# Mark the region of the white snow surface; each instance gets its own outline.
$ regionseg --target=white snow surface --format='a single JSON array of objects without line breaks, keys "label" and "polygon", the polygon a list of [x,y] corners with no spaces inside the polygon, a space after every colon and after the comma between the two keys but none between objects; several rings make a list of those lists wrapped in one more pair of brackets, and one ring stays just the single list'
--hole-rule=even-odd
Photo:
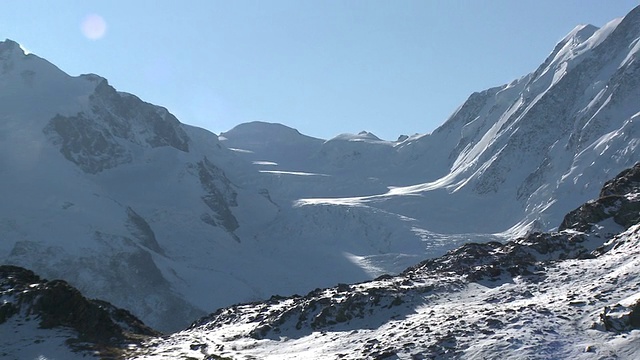
[{"label": "white snow surface", "polygon": [[92,351],[72,350],[66,342],[68,339],[78,337],[72,330],[63,328],[43,329],[39,327],[40,319],[25,320],[25,318],[19,316],[15,316],[0,325],[0,358],[5,359],[46,360],[66,360],[89,359],[99,359],[99,356]]}]

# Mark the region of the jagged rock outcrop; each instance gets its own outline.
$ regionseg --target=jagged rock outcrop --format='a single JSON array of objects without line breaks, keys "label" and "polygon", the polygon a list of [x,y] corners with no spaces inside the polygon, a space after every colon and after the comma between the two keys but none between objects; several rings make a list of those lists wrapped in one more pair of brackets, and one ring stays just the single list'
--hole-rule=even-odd
[{"label": "jagged rock outcrop", "polygon": [[[234,216],[230,208],[238,206],[237,199],[237,194],[231,183],[222,170],[217,167],[213,164],[205,157],[203,160],[197,163],[198,176],[201,184],[206,193],[202,198],[203,201],[214,214],[205,213],[201,215],[201,220],[209,225],[216,226],[220,225],[231,233],[239,227],[238,221]],[[239,240],[234,234],[234,239]]]},{"label": "jagged rock outcrop", "polygon": [[600,320],[605,331],[623,332],[635,329],[640,329],[640,301],[635,301],[637,302],[628,305],[616,304],[612,306],[605,306],[600,316]]},{"label": "jagged rock outcrop", "polygon": [[625,170],[624,170],[613,179],[606,182],[601,191],[599,198],[588,202],[566,215],[558,230],[568,229],[571,228],[576,230],[585,232],[590,231],[593,225],[610,218],[617,224],[626,229],[640,221],[640,201],[638,188],[640,188],[640,162],[633,167]]},{"label": "jagged rock outcrop", "polygon": [[74,330],[78,337],[67,339],[68,346],[86,349],[88,345],[98,351],[109,351],[109,348],[119,348],[131,343],[140,342],[144,337],[156,336],[160,334],[145,325],[128,311],[117,308],[107,302],[87,299],[77,290],[64,281],[60,280],[46,281],[29,270],[15,266],[1,265],[0,270],[0,297],[3,301],[0,307],[0,325],[14,317],[31,318],[38,319],[39,325],[42,329],[69,328]]},{"label": "jagged rock outcrop", "polygon": [[66,159],[74,163],[84,171],[93,174],[133,161],[133,152],[130,145],[149,146],[153,148],[165,146],[169,146],[184,152],[189,152],[188,137],[177,119],[165,109],[144,102],[132,95],[117,92],[107,81],[96,76],[92,76],[93,81],[99,81],[93,94],[89,96],[88,112],[81,112],[71,116],[56,115],[50,121],[43,131],[53,143],[60,147],[60,151]]}]

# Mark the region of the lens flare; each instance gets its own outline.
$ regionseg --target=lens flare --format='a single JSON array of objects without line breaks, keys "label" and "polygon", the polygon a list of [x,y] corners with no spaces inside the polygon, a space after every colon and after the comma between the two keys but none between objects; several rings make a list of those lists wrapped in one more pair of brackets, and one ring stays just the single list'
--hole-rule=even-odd
[{"label": "lens flare", "polygon": [[107,28],[106,22],[100,15],[94,14],[90,14],[83,19],[81,23],[81,31],[83,35],[87,38],[91,40],[96,40],[100,39],[105,35]]}]

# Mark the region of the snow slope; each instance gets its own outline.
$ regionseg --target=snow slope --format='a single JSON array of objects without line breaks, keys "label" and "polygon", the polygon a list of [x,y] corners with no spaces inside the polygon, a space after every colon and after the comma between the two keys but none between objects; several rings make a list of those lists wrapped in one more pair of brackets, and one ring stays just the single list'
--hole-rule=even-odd
[{"label": "snow slope", "polygon": [[[321,215],[294,207],[287,201],[274,202],[269,193],[284,188],[262,183],[259,170],[222,145],[213,133],[182,124],[165,109],[144,102],[133,95],[115,91],[104,78],[94,75],[70,76],[35,54],[25,55],[18,44],[9,40],[0,43],[0,187],[3,201],[0,207],[0,263],[25,266],[48,278],[64,279],[91,298],[102,298],[129,310],[153,327],[168,332],[185,326],[196,318],[216,308],[239,302],[264,299],[274,294],[304,293],[318,286],[328,286],[341,281],[362,281],[390,271],[397,272],[422,259],[423,245],[432,247],[427,231],[415,237],[416,229],[394,226],[397,215],[380,212],[325,212]],[[314,236],[325,216],[342,227]],[[304,176],[282,172],[281,176],[327,178],[321,175]],[[360,234],[371,231],[371,238],[363,239]],[[390,220],[389,228],[377,223]]]}]

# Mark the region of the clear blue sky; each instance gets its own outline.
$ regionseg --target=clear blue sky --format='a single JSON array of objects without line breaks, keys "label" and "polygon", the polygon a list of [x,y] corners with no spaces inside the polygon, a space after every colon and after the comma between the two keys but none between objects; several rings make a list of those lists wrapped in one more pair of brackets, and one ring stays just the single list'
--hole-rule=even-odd
[{"label": "clear blue sky", "polygon": [[507,83],[534,70],[552,50],[556,42],[578,24],[590,23],[597,26],[624,15],[640,2],[636,0],[455,0],[387,1],[333,0],[247,1],[243,0],[161,1],[32,0],[3,2],[0,14],[0,39],[11,38],[36,54],[49,60],[69,74],[95,73],[105,77],[119,90],[134,93],[146,101],[166,107],[183,122],[203,127],[217,133],[228,130],[239,123],[256,120],[283,123],[309,135],[326,139],[343,132],[370,131],[385,139],[395,139],[398,135],[430,132],[442,123],[472,92]]}]

